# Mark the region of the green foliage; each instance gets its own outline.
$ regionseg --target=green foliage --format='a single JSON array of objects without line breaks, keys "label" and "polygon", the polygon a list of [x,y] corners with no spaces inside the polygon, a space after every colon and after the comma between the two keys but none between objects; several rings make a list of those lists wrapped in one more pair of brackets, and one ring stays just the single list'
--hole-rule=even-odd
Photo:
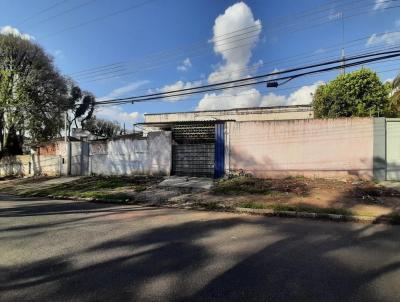
[{"label": "green foliage", "polygon": [[61,108],[68,108],[66,96],[67,89],[65,80],[55,68],[52,60],[39,45],[12,35],[0,35],[0,97],[1,145],[3,153],[15,154],[20,152],[21,146],[16,148],[11,145],[17,142],[21,145],[24,136],[29,135],[33,141],[40,141],[49,139],[57,135],[58,131],[62,125]]},{"label": "green foliage", "polygon": [[95,104],[95,97],[90,93],[86,91],[82,91],[70,78],[68,81],[68,91],[69,89],[68,98],[69,109],[68,112],[68,134],[70,134],[72,124],[75,123],[75,127],[79,128],[78,127],[78,120],[83,128],[85,123],[92,118],[94,112]]},{"label": "green foliage", "polygon": [[385,116],[387,117],[396,116],[397,112],[391,106],[389,99],[390,86],[382,83],[376,73],[368,69],[362,68],[362,69],[349,73],[338,76],[336,79],[324,85],[319,86],[314,94],[313,103],[314,113],[316,118],[327,118],[348,117]]},{"label": "green foliage", "polygon": [[0,150],[2,154],[18,154],[22,152],[23,137],[29,136],[32,142],[46,141],[59,135],[64,125],[64,113],[68,111],[73,113],[73,119],[70,124],[77,119],[82,123],[93,116],[95,97],[87,92],[83,92],[75,85],[60,74],[54,65],[52,58],[37,44],[14,35],[6,35],[0,34]]},{"label": "green foliage", "polygon": [[390,102],[391,110],[396,113],[396,116],[400,116],[400,73],[393,81],[390,86],[392,87],[390,87],[392,90],[392,94],[390,98]]},{"label": "green foliage", "polygon": [[101,119],[97,119],[96,117],[93,117],[85,121],[83,127],[86,131],[87,130],[93,134],[101,137],[105,137],[109,138],[113,137],[117,135],[121,132],[121,128],[118,122],[113,122]]}]

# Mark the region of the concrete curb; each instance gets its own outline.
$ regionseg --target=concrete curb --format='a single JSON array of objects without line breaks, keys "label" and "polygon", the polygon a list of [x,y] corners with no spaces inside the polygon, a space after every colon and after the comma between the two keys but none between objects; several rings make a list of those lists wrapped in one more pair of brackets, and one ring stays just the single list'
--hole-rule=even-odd
[{"label": "concrete curb", "polygon": [[[356,222],[373,224],[377,224],[381,223],[386,224],[399,225],[400,223],[393,221],[386,217],[377,217],[354,215],[347,215],[324,213],[290,211],[277,211],[273,209],[259,209],[245,208],[241,207],[210,210],[204,207],[188,206],[182,206],[178,204],[161,204],[144,203],[140,204],[134,204],[140,206],[151,206],[171,208],[176,208],[198,210],[229,212],[244,214],[257,215],[261,216],[297,218],[318,219],[335,221],[340,222]],[[68,196],[62,196],[46,195],[47,198],[71,200],[115,204],[129,205],[131,200],[130,201],[119,199],[112,200],[108,199],[82,198],[76,198]],[[35,198],[39,196],[31,196]]]},{"label": "concrete curb", "polygon": [[[120,199],[102,199],[90,198],[74,197],[59,195],[48,195],[44,197],[55,199],[70,200],[82,201],[91,202],[97,202],[115,204],[128,204],[128,201]],[[38,196],[32,196],[35,197],[40,197]]]},{"label": "concrete curb", "polygon": [[239,213],[243,213],[255,215],[268,216],[291,217],[303,218],[320,219],[325,219],[335,221],[359,222],[370,223],[393,223],[387,218],[379,218],[367,216],[350,215],[346,215],[323,213],[308,212],[286,211],[278,211],[271,209],[257,209],[237,207],[236,206],[235,211]]}]

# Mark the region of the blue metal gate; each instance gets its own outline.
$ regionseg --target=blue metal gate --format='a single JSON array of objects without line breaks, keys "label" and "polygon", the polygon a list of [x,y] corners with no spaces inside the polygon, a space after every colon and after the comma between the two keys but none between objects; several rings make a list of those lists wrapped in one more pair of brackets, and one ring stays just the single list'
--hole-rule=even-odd
[{"label": "blue metal gate", "polygon": [[221,178],[224,174],[225,151],[224,130],[224,123],[216,123],[215,126],[215,157],[214,174],[214,178]]}]

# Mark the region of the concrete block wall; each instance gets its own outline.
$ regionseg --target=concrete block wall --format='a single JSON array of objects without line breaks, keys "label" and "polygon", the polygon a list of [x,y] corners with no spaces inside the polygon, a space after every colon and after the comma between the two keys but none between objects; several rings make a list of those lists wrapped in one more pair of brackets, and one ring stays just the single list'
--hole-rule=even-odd
[{"label": "concrete block wall", "polygon": [[229,136],[227,143],[227,155],[228,173],[234,173],[243,172],[252,174],[258,177],[283,177],[291,175],[301,175],[309,177],[358,177],[372,179],[375,171],[378,167],[374,163],[374,153],[380,152],[374,144],[374,128],[374,118],[343,118],[341,119],[320,119],[250,122],[227,122],[227,132]]},{"label": "concrete block wall", "polygon": [[18,155],[16,156],[10,156],[1,158],[0,163],[0,177],[9,176],[27,176],[31,174],[30,167],[31,156],[29,155]]}]

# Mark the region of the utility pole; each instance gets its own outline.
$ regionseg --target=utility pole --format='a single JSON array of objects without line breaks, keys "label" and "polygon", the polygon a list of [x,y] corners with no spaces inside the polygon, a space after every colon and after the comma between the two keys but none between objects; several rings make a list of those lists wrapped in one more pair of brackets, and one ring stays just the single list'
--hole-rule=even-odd
[{"label": "utility pole", "polygon": [[64,138],[65,143],[67,143],[67,114],[68,116],[67,110],[64,115],[64,127],[65,131]]},{"label": "utility pole", "polygon": [[341,16],[342,30],[342,47],[341,52],[342,64],[341,73],[344,74],[345,74],[345,58],[344,41],[344,23],[343,12],[341,12]]},{"label": "utility pole", "polygon": [[70,175],[71,169],[70,163],[71,161],[70,148],[70,144],[68,138],[68,117],[68,113],[69,112],[65,111],[64,120],[64,127],[65,129],[64,140],[66,148],[66,167],[67,167],[66,171],[66,175]]}]

